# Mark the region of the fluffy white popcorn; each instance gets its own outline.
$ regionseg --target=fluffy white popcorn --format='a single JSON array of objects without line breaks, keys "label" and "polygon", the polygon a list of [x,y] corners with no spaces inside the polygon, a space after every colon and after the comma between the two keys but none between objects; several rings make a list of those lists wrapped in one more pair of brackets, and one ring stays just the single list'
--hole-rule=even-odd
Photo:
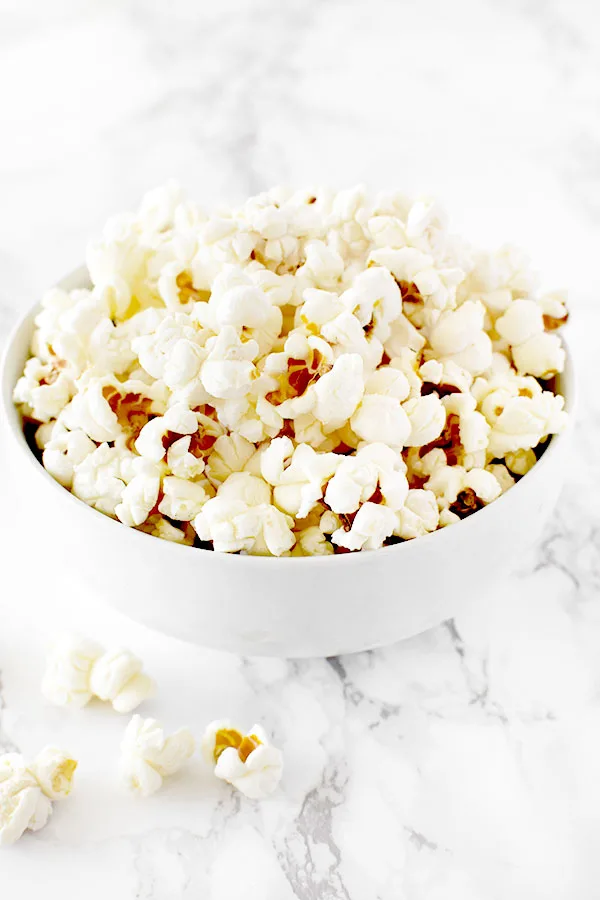
[{"label": "fluffy white popcorn", "polygon": [[357,319],[362,327],[371,326],[373,335],[383,342],[389,338],[391,330],[390,325],[402,314],[402,302],[400,290],[395,280],[387,269],[375,266],[359,273],[354,280],[352,286],[341,295],[340,300]]},{"label": "fluffy white popcorn", "polygon": [[233,472],[241,472],[249,462],[255,451],[254,445],[239,434],[223,435],[217,438],[207,464],[206,471],[207,476],[214,485],[222,484]]},{"label": "fluffy white popcorn", "polygon": [[207,726],[202,739],[202,751],[205,761],[214,768],[215,775],[233,786],[247,797],[254,800],[262,799],[274,792],[281,780],[283,769],[283,760],[281,752],[271,744],[265,730],[258,724],[254,725],[246,735],[228,720],[217,720]]},{"label": "fluffy white popcorn", "polygon": [[401,448],[406,444],[411,432],[411,426],[409,418],[405,410],[398,400],[394,397],[376,394],[366,394],[363,398],[356,411],[350,420],[352,429],[361,440],[374,443],[384,443],[391,447]]},{"label": "fluffy white popcorn", "polygon": [[123,524],[133,527],[139,526],[146,520],[157,503],[161,484],[161,474],[157,467],[151,464],[148,471],[141,471],[131,479],[121,493],[120,501],[115,508],[115,514]]},{"label": "fluffy white popcorn", "polygon": [[466,454],[476,453],[487,448],[491,429],[484,415],[476,410],[476,400],[469,394],[453,393],[443,398],[442,402],[448,415],[454,414],[458,416],[459,424],[460,441]]},{"label": "fluffy white popcorn", "polygon": [[299,519],[305,518],[318,500],[322,498],[325,483],[333,476],[342,458],[336,453],[319,453],[307,444],[300,444],[294,448],[293,442],[287,437],[273,439],[261,456],[261,473],[266,482],[274,486],[273,495],[275,505],[285,512]]},{"label": "fluffy white popcorn", "polygon": [[247,393],[248,387],[254,378],[255,368],[253,361],[257,356],[259,348],[255,340],[242,341],[233,326],[228,325],[222,328],[217,337],[208,339],[206,347],[209,352],[205,362],[203,363],[200,376],[205,390],[213,397],[224,399],[235,399]]},{"label": "fluffy white popcorn", "polygon": [[440,436],[446,421],[446,411],[442,402],[436,394],[432,393],[428,395],[406,401],[403,405],[403,411],[407,415],[410,425],[410,432],[403,442],[404,446],[419,447],[430,443]]},{"label": "fluffy white popcorn", "polygon": [[68,431],[64,428],[59,431],[55,427],[52,437],[45,445],[42,457],[43,465],[50,474],[66,488],[72,487],[74,467],[84,461],[96,448],[96,444],[81,430]]},{"label": "fluffy white popcorn", "polygon": [[520,449],[515,451],[506,453],[505,460],[507,469],[514,474],[521,476],[525,475],[536,464],[536,455],[532,449]]},{"label": "fluffy white popcorn", "polygon": [[403,507],[397,513],[398,522],[394,533],[404,539],[412,539],[436,530],[439,520],[439,512],[435,494],[431,490],[413,489],[408,491]]},{"label": "fluffy white popcorn", "polygon": [[[560,339],[555,335],[544,332],[544,316],[541,305],[532,300],[516,299],[496,322],[495,326],[497,331],[511,346],[513,359],[518,372],[546,379],[564,370],[565,356]],[[562,303],[558,311],[562,312]]]},{"label": "fluffy white popcorn", "polygon": [[23,375],[16,384],[13,395],[15,403],[23,405],[28,408],[31,417],[40,422],[47,422],[56,418],[71,398],[75,390],[72,378],[53,364],[45,363],[34,357],[27,361]]},{"label": "fluffy white popcorn", "polygon": [[358,354],[344,354],[335,361],[333,368],[319,379],[314,387],[315,398],[314,415],[330,431],[337,429],[351,417],[361,400],[364,392],[363,361]]},{"label": "fluffy white popcorn", "polygon": [[172,475],[163,477],[162,486],[163,496],[158,506],[158,511],[169,518],[181,521],[191,521],[200,511],[211,495],[208,490],[208,482],[195,482]]},{"label": "fluffy white popcorn", "polygon": [[[569,317],[563,293],[541,293],[525,254],[508,245],[493,252],[478,251],[449,231],[447,220],[434,200],[408,197],[396,192],[371,195],[363,185],[349,190],[273,188],[234,206],[206,212],[185,199],[174,183],[146,196],[138,211],[113,217],[87,253],[91,285],[83,289],[50,291],[42,300],[26,365],[13,393],[28,435],[32,424],[44,467],[79,499],[128,526],[176,542],[220,551],[269,555],[326,555],[413,538],[453,523],[478,510],[498,488],[505,491],[534,465],[549,438],[563,429],[567,418],[555,381],[542,384],[564,369],[565,353],[557,330]],[[319,521],[329,497],[335,511],[326,533]],[[388,511],[397,517],[394,532],[382,538],[391,523]],[[427,484],[433,478],[438,512]],[[329,538],[339,532],[344,545]]]},{"label": "fluffy white popcorn", "polygon": [[216,497],[208,501],[193,521],[193,526],[201,540],[212,541],[215,548],[228,552],[246,552],[256,555],[268,555],[279,556],[291,549],[296,540],[291,529],[294,520],[271,504],[271,489],[262,479],[247,473],[234,473],[220,486]]},{"label": "fluffy white popcorn", "polygon": [[331,539],[335,544],[352,551],[377,549],[381,547],[386,539],[392,535],[398,524],[396,514],[386,506],[366,501],[359,509],[352,523],[350,530],[346,531],[342,526],[332,534]]},{"label": "fluffy white popcorn", "polygon": [[127,726],[121,745],[121,773],[123,780],[129,789],[143,797],[149,796],[157,791],[162,785],[163,779],[176,773],[193,754],[195,750],[195,740],[188,728],[181,728],[167,737],[163,728],[157,720],[150,718],[145,719],[136,713]]},{"label": "fluffy white popcorn", "polygon": [[171,388],[181,387],[196,378],[206,354],[202,344],[203,336],[184,313],[175,313],[163,319],[154,331],[132,339],[131,344],[132,349],[136,354],[143,369],[153,378],[162,380]]},{"label": "fluffy white popcorn", "polygon": [[142,662],[127,650],[106,651],[96,643],[74,635],[65,635],[57,641],[48,657],[47,666],[42,683],[42,693],[53,705],[83,707],[95,696],[104,701],[109,701],[117,712],[130,712],[154,693],[155,685],[152,679],[143,672]]},{"label": "fluffy white popcorn", "polygon": [[36,831],[44,827],[52,812],[52,801],[62,799],[70,793],[74,773],[78,763],[54,747],[45,747],[29,766],[20,754],[8,753],[0,756],[0,847],[16,843],[26,830]]},{"label": "fluffy white popcorn", "polygon": [[520,396],[512,397],[508,399],[501,413],[495,421],[490,432],[489,449],[494,457],[502,458],[508,453],[520,450],[530,450],[550,435],[560,433],[567,424],[567,415],[564,411],[564,398],[545,391],[534,397]]},{"label": "fluffy white popcorn", "polygon": [[107,515],[115,515],[115,510],[120,501],[125,485],[122,473],[123,458],[128,454],[116,447],[110,447],[107,443],[103,443],[90,454],[85,457],[82,462],[73,466],[72,491],[75,496]]},{"label": "fluffy white popcorn", "polygon": [[325,501],[334,513],[345,514],[355,512],[361,504],[367,501],[379,490],[386,505],[393,510],[400,509],[404,503],[408,490],[404,464],[400,455],[385,444],[375,443],[359,449],[356,455],[343,458],[334,475],[329,482],[325,494]]},{"label": "fluffy white popcorn", "polygon": [[172,474],[180,478],[192,480],[195,479],[203,473],[205,469],[205,463],[203,459],[189,452],[192,437],[189,435],[176,440],[168,449],[166,459],[167,465]]},{"label": "fluffy white popcorn", "polygon": [[168,409],[163,416],[157,416],[151,419],[141,430],[135,442],[135,448],[140,455],[155,462],[161,461],[167,452],[163,442],[164,436],[170,431],[180,435],[194,435],[198,429],[198,420],[196,414],[182,403],[178,403]]},{"label": "fluffy white popcorn", "polygon": [[448,466],[437,469],[429,479],[426,485],[427,489],[435,494],[440,510],[449,508],[454,512],[452,508],[461,493],[468,492],[474,495],[474,498],[484,504],[490,503],[500,495],[502,488],[492,472],[475,468],[467,471],[463,466]]},{"label": "fluffy white popcorn", "polygon": [[478,374],[489,368],[492,360],[492,343],[484,328],[485,307],[478,301],[467,301],[457,309],[445,311],[431,330],[429,340],[433,352],[441,361],[452,361],[474,375]]}]

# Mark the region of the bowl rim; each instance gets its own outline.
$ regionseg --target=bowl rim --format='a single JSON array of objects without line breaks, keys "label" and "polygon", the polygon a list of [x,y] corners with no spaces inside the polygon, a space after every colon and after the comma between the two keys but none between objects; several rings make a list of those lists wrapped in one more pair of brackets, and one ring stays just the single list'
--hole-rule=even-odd
[{"label": "bowl rim", "polygon": [[[19,317],[10,331],[3,350],[0,365],[0,407],[3,412],[3,419],[15,445],[26,455],[34,469],[62,499],[74,504],[73,510],[87,511],[95,516],[98,523],[104,519],[103,527],[120,528],[121,532],[114,531],[115,538],[120,533],[123,540],[128,532],[134,540],[153,541],[156,552],[197,553],[199,561],[206,558],[229,559],[233,565],[271,568],[278,563],[292,566],[355,565],[378,559],[382,553],[387,557],[397,553],[399,564],[415,544],[422,548],[424,541],[439,543],[459,526],[467,540],[467,529],[477,527],[474,523],[482,521],[480,517],[494,515],[493,510],[499,504],[505,506],[513,492],[523,490],[522,485],[542,476],[544,470],[566,442],[573,428],[577,402],[576,378],[571,352],[563,330],[561,337],[566,354],[565,368],[561,376],[561,394],[565,400],[565,408],[569,415],[567,426],[560,434],[551,436],[548,446],[533,468],[512,487],[491,503],[452,526],[373,551],[363,551],[319,556],[277,557],[211,551],[159,538],[135,528],[130,527],[87,504],[53,478],[38,460],[26,441],[19,412],[12,399],[14,386],[10,377],[9,367],[14,345],[27,327],[33,334],[34,320],[40,308],[39,299]],[[90,284],[86,266],[80,266],[58,281],[54,286],[67,290],[84,288]],[[157,543],[164,548],[160,551],[156,548]]]}]

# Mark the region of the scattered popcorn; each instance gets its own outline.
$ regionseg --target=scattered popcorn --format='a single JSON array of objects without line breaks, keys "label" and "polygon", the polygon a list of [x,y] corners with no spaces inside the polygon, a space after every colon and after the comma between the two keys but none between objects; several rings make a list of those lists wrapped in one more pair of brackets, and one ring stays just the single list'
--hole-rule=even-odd
[{"label": "scattered popcorn", "polygon": [[188,728],[181,728],[167,737],[160,723],[151,718],[144,719],[136,713],[127,726],[121,746],[121,772],[123,780],[129,789],[144,797],[149,796],[157,791],[162,785],[164,778],[176,773],[193,754],[195,750],[195,740]]},{"label": "scattered popcorn", "polygon": [[106,651],[97,643],[76,636],[66,635],[55,644],[48,658],[47,667],[42,683],[42,694],[54,705],[82,708],[95,696],[104,701],[109,701],[117,712],[129,713],[146,699],[154,694],[155,685],[152,679],[142,671],[142,662],[127,650]]},{"label": "scattered popcorn", "polygon": [[541,293],[525,255],[509,245],[491,253],[472,249],[449,232],[446,218],[435,201],[393,194],[372,196],[363,186],[344,191],[274,188],[239,205],[208,214],[186,199],[175,183],[148,194],[137,212],[113,217],[87,252],[91,288],[48,291],[36,318],[30,356],[13,393],[25,421],[37,424],[35,440],[47,472],[83,502],[128,526],[169,541],[225,552],[274,556],[314,556],[370,549],[418,537],[459,521],[508,490],[533,467],[550,439],[567,425],[563,401],[552,379],[564,370],[565,354],[558,330],[569,318],[563,293]]},{"label": "scattered popcorn", "polygon": [[26,830],[36,831],[44,827],[52,812],[52,801],[63,799],[70,793],[74,773],[77,767],[77,761],[68,757],[61,751],[53,747],[45,747],[29,766],[20,754],[10,753],[0,756],[0,847],[16,843]]},{"label": "scattered popcorn", "polygon": [[281,752],[271,744],[263,728],[255,724],[246,736],[227,720],[220,720],[208,724],[202,739],[202,751],[205,761],[214,768],[214,772],[217,777],[228,782],[250,799],[262,799],[275,791],[281,779],[283,770],[283,760]]}]

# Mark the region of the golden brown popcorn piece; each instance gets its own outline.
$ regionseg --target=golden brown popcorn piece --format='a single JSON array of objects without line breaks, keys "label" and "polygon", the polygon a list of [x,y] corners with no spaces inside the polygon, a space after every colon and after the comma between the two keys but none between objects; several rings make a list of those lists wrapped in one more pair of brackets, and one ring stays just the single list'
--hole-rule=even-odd
[{"label": "golden brown popcorn piece", "polygon": [[288,399],[302,396],[310,385],[314,384],[320,377],[332,368],[326,361],[320,352],[313,349],[308,360],[292,358],[288,358],[287,375],[279,376],[280,387],[268,393],[265,398],[268,402],[276,406]]},{"label": "golden brown popcorn piece", "polygon": [[176,277],[176,283],[179,290],[179,298],[182,303],[186,303],[190,301],[208,301],[210,297],[210,291],[199,291],[194,288],[191,273],[183,271]]},{"label": "golden brown popcorn piece", "polygon": [[465,518],[481,509],[485,504],[476,494],[472,488],[467,488],[458,494],[454,503],[449,507],[450,511],[461,518]]},{"label": "golden brown popcorn piece", "polygon": [[421,458],[432,449],[437,448],[443,449],[446,454],[448,465],[457,465],[462,446],[460,440],[460,421],[458,416],[454,414],[450,414],[447,418],[442,434],[435,440],[426,445],[423,445],[419,450],[419,455]]},{"label": "golden brown popcorn piece", "polygon": [[561,327],[567,322],[569,317],[569,313],[567,312],[564,317],[560,318],[553,317],[544,313],[543,318],[544,328],[548,331],[552,331],[556,330]]},{"label": "golden brown popcorn piece", "polygon": [[255,734],[243,735],[236,729],[223,728],[218,731],[215,736],[215,745],[213,753],[215,764],[225,749],[232,747],[237,750],[240,761],[245,762],[250,754],[262,743]]},{"label": "golden brown popcorn piece", "polygon": [[119,424],[127,436],[126,447],[130,450],[134,450],[134,444],[141,430],[155,415],[152,411],[152,400],[138,393],[128,392],[123,395],[115,387],[107,385],[103,389],[102,394],[117,417]]}]

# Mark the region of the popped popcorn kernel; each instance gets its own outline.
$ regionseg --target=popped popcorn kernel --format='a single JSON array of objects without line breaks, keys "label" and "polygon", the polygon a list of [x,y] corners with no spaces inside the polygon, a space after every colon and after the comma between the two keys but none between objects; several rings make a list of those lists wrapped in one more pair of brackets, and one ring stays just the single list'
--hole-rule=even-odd
[{"label": "popped popcorn kernel", "polygon": [[227,720],[219,720],[209,724],[205,730],[202,740],[202,753],[206,762],[214,768],[214,774],[219,778],[229,783],[250,799],[262,799],[272,793],[280,782],[283,770],[283,758],[281,752],[271,744],[265,730],[259,725],[254,725],[247,734],[236,728]]},{"label": "popped popcorn kernel", "polygon": [[[348,190],[272,188],[236,206],[205,212],[171,182],[146,196],[137,211],[114,216],[86,252],[91,287],[67,291],[56,287],[43,296],[27,361],[14,389],[14,398],[48,472],[80,500],[125,525],[161,539],[214,551],[269,556],[322,556],[371,549],[420,537],[470,516],[524,478],[569,419],[559,387],[566,360],[560,329],[570,317],[564,292],[542,293],[526,255],[508,244],[491,253],[475,249],[451,233],[445,214],[432,198],[410,198],[396,192],[374,196],[362,185]],[[90,647],[66,654],[82,677],[65,676],[64,690],[82,704],[89,688]]]}]

